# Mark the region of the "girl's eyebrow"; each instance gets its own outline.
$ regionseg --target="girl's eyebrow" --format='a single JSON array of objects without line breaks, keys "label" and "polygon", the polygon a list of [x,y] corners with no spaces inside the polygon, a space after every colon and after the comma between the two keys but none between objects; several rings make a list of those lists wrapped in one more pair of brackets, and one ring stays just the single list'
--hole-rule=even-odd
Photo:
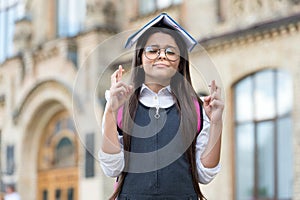
[{"label": "girl's eyebrow", "polygon": [[[171,45],[167,45],[163,48],[169,48],[170,47],[176,49],[177,49],[179,48]],[[161,46],[156,44],[150,45],[152,44],[148,45],[146,46],[148,46],[161,48]]]},{"label": "girl's eyebrow", "polygon": [[146,47],[156,47],[161,48],[159,47],[161,46],[157,45],[152,44],[154,45],[148,44],[150,45],[146,45]]}]

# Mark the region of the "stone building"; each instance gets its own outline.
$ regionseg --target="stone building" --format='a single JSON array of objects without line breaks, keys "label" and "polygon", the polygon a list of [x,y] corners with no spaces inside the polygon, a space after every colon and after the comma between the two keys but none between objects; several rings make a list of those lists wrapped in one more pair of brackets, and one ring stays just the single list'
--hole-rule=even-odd
[{"label": "stone building", "polygon": [[200,42],[201,46],[196,47],[190,56],[192,67],[193,83],[199,93],[207,93],[207,85],[211,79],[216,79],[222,89],[226,105],[222,139],[221,172],[210,184],[201,186],[207,199],[276,199],[300,199],[300,123],[300,107],[297,102],[300,97],[300,0],[189,0],[134,0],[130,1],[120,0],[0,0],[0,148],[1,186],[14,183],[23,200],[58,199],[66,200],[93,199],[107,199],[112,192],[114,179],[105,177],[98,164],[97,158],[101,137],[101,119],[104,103],[104,90],[109,87],[108,75],[114,71],[119,63],[129,70],[131,50],[122,49],[126,38],[134,29],[139,27],[161,12],[166,12],[177,21]]}]

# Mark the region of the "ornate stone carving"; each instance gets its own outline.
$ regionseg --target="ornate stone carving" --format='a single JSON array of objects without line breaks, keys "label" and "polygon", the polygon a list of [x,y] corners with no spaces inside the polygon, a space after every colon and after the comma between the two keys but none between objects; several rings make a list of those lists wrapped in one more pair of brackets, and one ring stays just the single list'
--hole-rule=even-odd
[{"label": "ornate stone carving", "polygon": [[102,9],[102,7],[101,2],[97,1],[96,2],[92,1],[94,2],[89,2],[87,3],[87,7],[85,8],[87,8],[86,12],[87,16],[94,15],[97,13],[100,13]]},{"label": "ornate stone carving", "polygon": [[264,40],[273,40],[278,37],[287,37],[290,35],[298,34],[300,30],[300,23],[298,23],[300,16],[294,16],[294,19],[289,22],[285,21],[279,22],[272,22],[278,24],[275,28],[273,24],[268,24],[260,25],[255,27],[251,30],[247,29],[243,30],[227,35],[221,36],[217,38],[204,40],[200,42],[206,51],[210,52],[215,52],[220,51],[224,52],[224,50],[231,50],[236,47],[245,46]]},{"label": "ornate stone carving", "polygon": [[300,0],[229,0],[231,9],[226,11],[228,13],[232,15],[232,20],[242,22],[250,23],[267,20],[274,18],[282,17],[290,15],[299,11]]},{"label": "ornate stone carving", "polygon": [[32,32],[31,21],[27,17],[16,22],[15,26],[14,41],[15,52],[18,52],[30,47],[31,43]]},{"label": "ornate stone carving", "polygon": [[245,8],[245,4],[244,0],[233,0],[232,5],[233,12],[235,16],[239,15],[244,12]]},{"label": "ornate stone carving", "polygon": [[106,1],[105,7],[104,5],[103,11],[105,18],[105,23],[110,26],[110,25],[114,25],[116,20],[115,21],[116,17],[116,10],[115,6],[112,2],[108,1],[107,3]]},{"label": "ornate stone carving", "polygon": [[103,8],[103,3],[100,1],[102,0],[95,0],[91,1],[86,1],[86,10],[85,27],[86,29],[90,29],[100,25],[104,24],[104,18],[102,10]]}]

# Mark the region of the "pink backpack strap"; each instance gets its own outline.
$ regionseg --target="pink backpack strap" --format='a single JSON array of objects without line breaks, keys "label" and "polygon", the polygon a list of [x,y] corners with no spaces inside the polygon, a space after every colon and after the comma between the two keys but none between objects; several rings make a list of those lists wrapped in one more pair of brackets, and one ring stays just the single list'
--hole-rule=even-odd
[{"label": "pink backpack strap", "polygon": [[121,106],[118,111],[117,116],[117,124],[120,129],[122,128],[122,124],[123,110],[123,106]]},{"label": "pink backpack strap", "polygon": [[116,179],[116,180],[113,186],[114,190],[114,192],[117,188],[119,183],[119,175]]},{"label": "pink backpack strap", "polygon": [[194,99],[194,103],[196,108],[197,118],[197,133],[198,133],[200,132],[202,127],[201,128],[202,123],[201,122],[202,118],[201,120],[202,115],[201,114],[200,105],[197,99]]}]

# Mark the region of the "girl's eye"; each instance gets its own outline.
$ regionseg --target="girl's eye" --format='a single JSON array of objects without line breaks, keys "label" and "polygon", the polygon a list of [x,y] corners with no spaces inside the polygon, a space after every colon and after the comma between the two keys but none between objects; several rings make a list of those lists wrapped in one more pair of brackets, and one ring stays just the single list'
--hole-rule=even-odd
[{"label": "girl's eye", "polygon": [[172,48],[167,48],[166,51],[167,54],[170,55],[175,55],[176,54],[175,50],[171,49]]},{"label": "girl's eye", "polygon": [[171,51],[167,51],[165,52],[169,55],[174,55],[176,53]]},{"label": "girl's eye", "polygon": [[158,48],[148,47],[146,48],[146,52],[151,53],[157,53],[159,49]]}]

